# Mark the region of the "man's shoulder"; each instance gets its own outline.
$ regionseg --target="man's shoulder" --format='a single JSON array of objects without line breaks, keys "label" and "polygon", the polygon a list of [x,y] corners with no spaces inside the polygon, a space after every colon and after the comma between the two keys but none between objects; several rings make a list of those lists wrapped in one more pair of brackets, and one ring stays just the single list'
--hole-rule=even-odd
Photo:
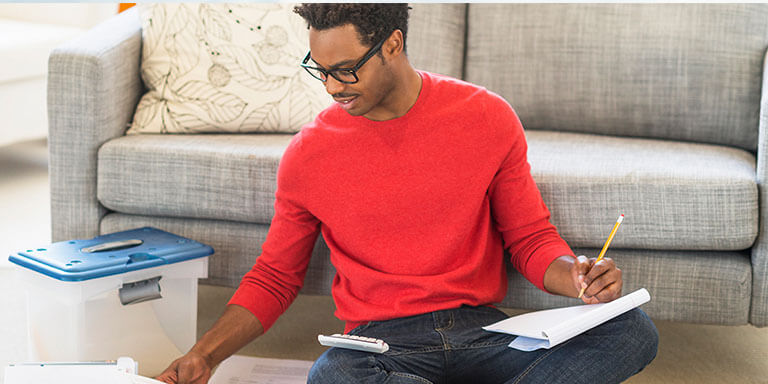
[{"label": "man's shoulder", "polygon": [[430,82],[434,93],[438,98],[463,102],[476,102],[481,105],[488,101],[493,102],[501,102],[508,105],[508,103],[499,95],[487,89],[483,86],[449,76],[424,71],[420,71]]},{"label": "man's shoulder", "polygon": [[329,131],[337,130],[345,116],[346,112],[334,103],[322,111],[311,121],[305,124],[293,137],[288,147],[286,152],[290,151],[295,158],[299,158],[313,157],[317,151],[327,146],[327,142],[330,136],[328,135]]},{"label": "man's shoulder", "polygon": [[483,92],[487,90],[483,87],[473,83],[446,75],[439,74],[426,71],[419,71],[432,85],[435,90],[446,92],[466,92],[470,93],[475,92]]},{"label": "man's shoulder", "polygon": [[433,98],[433,111],[441,111],[452,119],[458,119],[464,124],[471,124],[478,129],[474,132],[484,132],[489,135],[509,135],[509,130],[518,130],[522,127],[519,119],[511,105],[500,95],[480,85],[447,76],[425,73],[431,83]]}]

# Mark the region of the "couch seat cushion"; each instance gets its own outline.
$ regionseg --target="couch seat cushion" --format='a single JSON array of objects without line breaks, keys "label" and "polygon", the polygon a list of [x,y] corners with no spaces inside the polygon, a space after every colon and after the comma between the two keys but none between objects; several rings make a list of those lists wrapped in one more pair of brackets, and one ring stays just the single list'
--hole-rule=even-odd
[{"label": "couch seat cushion", "polygon": [[623,248],[694,250],[738,250],[750,247],[756,237],[758,226],[758,203],[754,155],[743,150],[720,146],[657,140],[529,130],[527,135],[532,173],[552,214],[552,221],[571,246],[601,248],[619,214],[624,213],[626,217],[610,247]]},{"label": "couch seat cushion", "polygon": [[[754,155],[742,150],[719,146],[668,141],[528,130],[529,156],[533,175],[552,214],[552,221],[572,247],[601,247],[619,214],[624,213],[626,218],[612,244],[616,248],[695,250],[738,250],[748,248],[755,240],[758,221]],[[98,198],[103,205],[117,212],[142,215],[215,219],[256,223],[269,223],[274,213],[273,209],[276,173],[279,160],[292,136],[288,134],[221,135],[143,135],[122,137],[106,143],[99,151],[98,176]]]},{"label": "couch seat cushion", "polygon": [[99,201],[108,208],[123,213],[179,217],[218,219],[258,223],[269,223],[274,213],[273,208],[277,167],[281,156],[291,139],[293,134],[258,134],[254,135],[222,134],[194,134],[190,135],[135,135],[122,137],[105,143],[100,149],[98,155],[98,171],[97,194]]}]

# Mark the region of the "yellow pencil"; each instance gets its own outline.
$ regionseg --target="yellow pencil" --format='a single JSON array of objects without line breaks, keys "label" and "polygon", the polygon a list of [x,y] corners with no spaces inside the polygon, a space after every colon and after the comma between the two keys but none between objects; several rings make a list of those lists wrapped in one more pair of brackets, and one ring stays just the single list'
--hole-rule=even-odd
[{"label": "yellow pencil", "polygon": [[[602,249],[596,261],[596,263],[603,259],[607,249],[609,246],[624,218],[624,214],[621,214],[614,225],[611,232]],[[586,287],[583,287],[579,293],[578,298],[582,297],[585,291]]]}]

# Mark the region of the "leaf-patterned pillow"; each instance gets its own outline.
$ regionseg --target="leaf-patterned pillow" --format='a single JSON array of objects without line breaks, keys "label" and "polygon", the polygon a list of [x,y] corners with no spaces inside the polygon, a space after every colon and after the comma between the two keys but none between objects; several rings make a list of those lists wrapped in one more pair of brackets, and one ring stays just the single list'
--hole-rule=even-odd
[{"label": "leaf-patterned pillow", "polygon": [[149,91],[140,99],[128,134],[143,133],[252,132],[296,132],[331,102],[322,84],[304,72],[299,65],[308,50],[308,32],[304,20],[292,12],[293,4],[226,4],[160,3],[139,5],[143,29],[141,76]]}]

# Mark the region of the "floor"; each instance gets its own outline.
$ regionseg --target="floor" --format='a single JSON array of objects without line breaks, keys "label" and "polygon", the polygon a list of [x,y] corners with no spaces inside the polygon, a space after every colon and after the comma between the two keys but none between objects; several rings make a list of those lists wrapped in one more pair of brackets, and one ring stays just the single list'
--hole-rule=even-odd
[{"label": "floor", "polygon": [[[750,326],[729,327],[656,321],[661,336],[658,356],[651,365],[628,382],[636,384],[768,383],[768,328],[760,329]],[[7,255],[16,250],[35,244],[46,244],[50,236],[50,216],[45,141],[35,141],[0,148],[0,218],[0,254]],[[333,317],[333,301],[328,297],[302,295],[267,334],[244,348],[240,353],[255,356],[313,360],[325,349],[316,342],[316,334],[340,331],[342,324]],[[23,360],[26,352],[24,303],[12,281],[12,269],[4,256],[0,258],[0,355],[0,368],[9,362]],[[198,336],[210,327],[223,310],[234,289],[229,288],[201,285],[199,295]]]}]

